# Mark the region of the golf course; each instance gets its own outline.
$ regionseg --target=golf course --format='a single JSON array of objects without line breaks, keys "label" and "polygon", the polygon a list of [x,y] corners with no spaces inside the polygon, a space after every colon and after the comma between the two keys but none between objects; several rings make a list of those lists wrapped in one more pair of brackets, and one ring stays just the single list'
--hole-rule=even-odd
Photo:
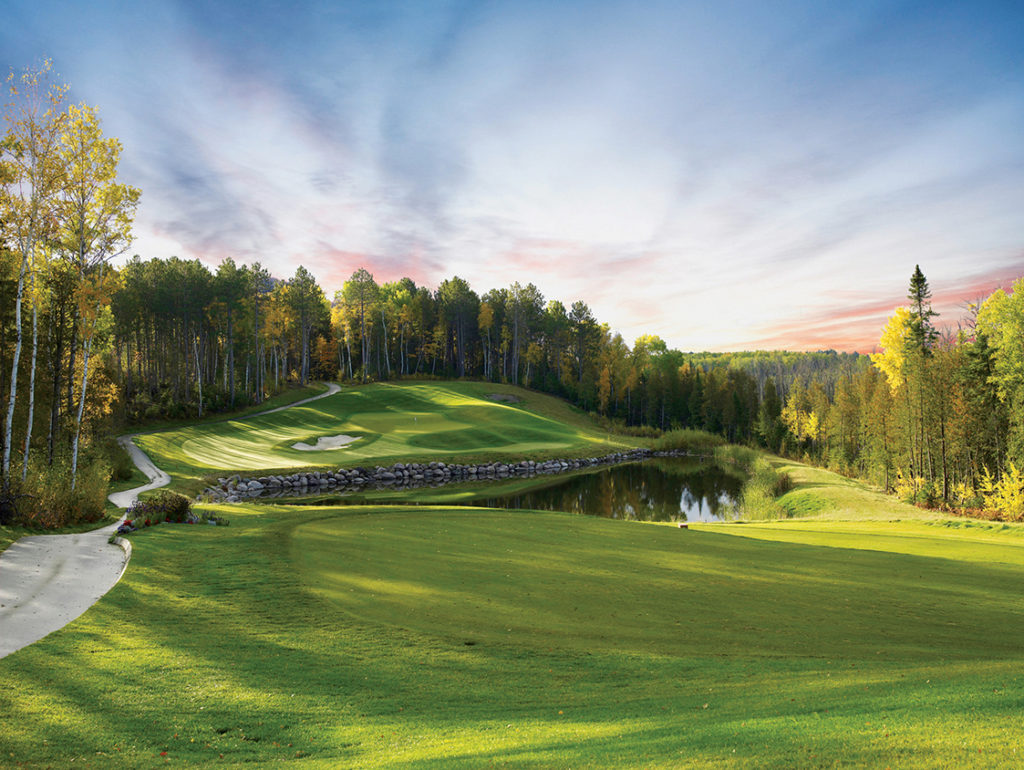
[{"label": "golf course", "polygon": [[[948,517],[903,504],[856,481],[789,460],[771,458],[795,483],[778,502],[791,517],[775,521],[666,525],[551,512],[464,507],[418,501],[415,490],[393,492],[380,504],[195,503],[197,508],[230,521],[229,527],[163,524],[131,534],[132,556],[122,580],[95,605],[63,629],[0,660],[0,767],[300,766],[305,767],[1020,767],[1024,759],[1024,525]],[[568,403],[533,391],[485,382],[421,382],[356,386],[290,409],[239,419],[220,419],[137,436],[136,443],[172,478],[171,488],[192,495],[226,474],[423,462],[594,456],[645,445],[643,439],[610,433]],[[292,445],[342,435],[356,439],[341,447],[311,452]]]}]

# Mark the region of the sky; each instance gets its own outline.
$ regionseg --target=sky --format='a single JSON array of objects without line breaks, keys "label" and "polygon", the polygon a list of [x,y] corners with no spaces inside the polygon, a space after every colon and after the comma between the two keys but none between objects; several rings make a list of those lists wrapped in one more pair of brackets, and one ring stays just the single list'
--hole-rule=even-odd
[{"label": "sky", "polygon": [[431,288],[457,274],[479,292],[532,281],[548,300],[582,301],[628,341],[653,333],[678,350],[872,350],[892,308],[905,303],[909,280],[917,264],[929,280],[939,324],[956,325],[967,305],[1024,275],[1024,2],[702,1],[456,0],[277,2],[4,0],[0,7],[0,67],[17,71],[51,57],[73,100],[98,106],[105,133],[122,141],[121,179],[143,190],[130,255],[261,263],[281,279],[305,265],[330,297],[357,268],[366,267],[380,283],[407,276]]}]

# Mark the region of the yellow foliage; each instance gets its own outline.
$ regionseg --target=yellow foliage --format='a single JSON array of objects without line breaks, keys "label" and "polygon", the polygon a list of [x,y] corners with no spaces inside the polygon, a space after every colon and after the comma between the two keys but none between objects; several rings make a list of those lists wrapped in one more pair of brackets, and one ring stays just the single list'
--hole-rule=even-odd
[{"label": "yellow foliage", "polygon": [[975,493],[966,482],[961,481],[953,484],[950,491],[950,501],[954,506],[962,508],[968,506],[975,498]]},{"label": "yellow foliage", "polygon": [[987,468],[981,487],[985,502],[985,509],[1013,520],[1024,520],[1024,470],[1018,469],[1014,463],[1010,462],[1007,469],[1000,480],[996,481]]},{"label": "yellow foliage", "polygon": [[921,477],[905,476],[901,470],[897,469],[894,487],[894,491],[897,497],[902,500],[911,502],[916,501],[918,493],[923,487],[925,483],[925,479]]},{"label": "yellow foliage", "polygon": [[869,355],[872,363],[885,374],[892,393],[895,394],[903,384],[906,364],[906,349],[911,330],[911,312],[909,308],[903,307],[898,307],[888,321],[882,332],[880,340],[880,345],[882,352]]}]

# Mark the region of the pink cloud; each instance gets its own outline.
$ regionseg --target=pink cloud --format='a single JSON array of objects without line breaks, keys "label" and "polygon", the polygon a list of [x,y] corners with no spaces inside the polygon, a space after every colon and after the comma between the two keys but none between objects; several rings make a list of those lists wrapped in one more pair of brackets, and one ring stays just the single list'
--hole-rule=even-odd
[{"label": "pink cloud", "polygon": [[[852,301],[846,293],[838,293],[844,298],[837,301],[837,308],[816,311],[799,317],[793,317],[760,328],[761,336],[751,339],[743,347],[747,348],[805,350],[830,349],[864,353],[876,350],[881,331],[886,321],[896,307],[909,304],[905,294],[893,294],[881,300]],[[967,303],[982,300],[998,288],[1008,289],[1013,281],[1024,276],[1024,263],[969,275],[952,285],[942,284],[932,292],[932,307],[939,315],[935,323],[939,328],[954,327],[968,314]]]}]

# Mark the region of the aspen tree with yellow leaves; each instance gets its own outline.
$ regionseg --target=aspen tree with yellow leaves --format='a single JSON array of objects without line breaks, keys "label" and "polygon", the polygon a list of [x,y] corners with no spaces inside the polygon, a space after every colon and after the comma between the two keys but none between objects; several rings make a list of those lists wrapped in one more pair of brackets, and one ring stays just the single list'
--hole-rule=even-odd
[{"label": "aspen tree with yellow leaves", "polygon": [[91,354],[100,315],[107,310],[117,277],[116,272],[108,268],[110,261],[124,252],[132,242],[131,226],[140,195],[139,189],[117,182],[117,169],[122,147],[117,138],[103,138],[97,110],[93,107],[70,105],[60,136],[59,161],[64,171],[64,193],[58,207],[59,235],[62,246],[73,261],[78,272],[78,330],[81,344],[82,370],[72,446],[71,473],[71,489],[76,486],[82,422],[88,390]]}]

